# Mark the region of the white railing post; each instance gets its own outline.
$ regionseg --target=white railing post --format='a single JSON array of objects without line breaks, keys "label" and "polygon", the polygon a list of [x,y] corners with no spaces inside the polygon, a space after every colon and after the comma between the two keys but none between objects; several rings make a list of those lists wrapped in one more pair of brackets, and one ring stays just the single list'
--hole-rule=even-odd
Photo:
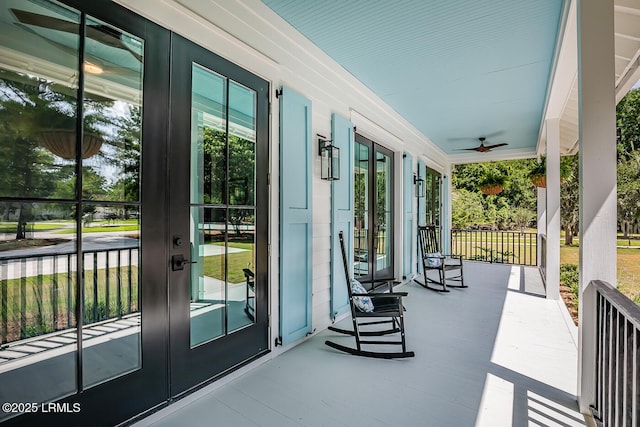
[{"label": "white railing post", "polygon": [[595,397],[595,359],[596,355],[595,340],[595,296],[589,285],[589,281],[598,279],[616,284],[616,165],[614,30],[614,0],[577,0],[578,43],[579,127],[580,175],[580,235],[579,362],[578,389],[580,409],[586,414]]}]

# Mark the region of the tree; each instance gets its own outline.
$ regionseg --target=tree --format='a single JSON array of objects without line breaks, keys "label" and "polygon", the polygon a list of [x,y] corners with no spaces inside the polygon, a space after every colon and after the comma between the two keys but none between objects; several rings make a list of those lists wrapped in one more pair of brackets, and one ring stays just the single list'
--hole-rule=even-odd
[{"label": "tree", "polygon": [[521,232],[524,232],[524,230],[532,221],[536,215],[533,211],[527,208],[521,207],[516,207],[511,213],[511,219],[517,228],[520,228]]},{"label": "tree", "polygon": [[485,213],[485,221],[493,229],[497,229],[501,230],[508,229],[510,216],[511,207],[508,203],[507,199],[498,195],[490,195],[482,198],[484,203],[486,204]]},{"label": "tree", "polygon": [[618,188],[617,202],[619,227],[623,233],[625,238],[629,237],[629,232],[637,225],[640,219],[640,150],[640,129],[640,88],[630,90],[618,104],[616,108],[617,125],[619,129],[617,178]]},{"label": "tree", "polygon": [[141,145],[142,131],[141,127],[142,121],[142,107],[134,106],[129,107],[127,116],[122,117],[116,124],[117,128],[117,133],[112,144],[115,151],[114,155],[108,159],[109,163],[121,170],[121,174],[119,179],[110,186],[110,199],[119,201],[136,202],[140,201],[140,175]]},{"label": "tree", "polygon": [[616,118],[617,126],[620,130],[620,138],[618,142],[618,152],[619,158],[627,158],[636,150],[640,149],[640,88],[629,91],[616,107]]},{"label": "tree", "polygon": [[472,225],[483,223],[485,219],[482,195],[478,192],[471,192],[463,188],[461,189],[454,189],[452,196],[452,224],[453,228],[465,228]]},{"label": "tree", "polygon": [[[0,195],[8,197],[49,197],[55,186],[56,180],[64,177],[64,172],[72,172],[57,165],[53,156],[38,144],[36,132],[40,123],[46,123],[50,126],[66,115],[60,111],[65,109],[69,100],[68,96],[57,92],[51,88],[51,83],[43,79],[26,77],[6,70],[0,70]],[[16,239],[24,239],[27,222],[32,219],[32,205],[28,203],[20,203],[16,233]]]},{"label": "tree", "polygon": [[634,224],[640,220],[640,151],[636,151],[628,154],[628,158],[622,158],[618,165],[617,172],[618,195],[617,196],[618,221],[625,238],[629,238],[629,232]]},{"label": "tree", "polygon": [[561,163],[568,172],[566,177],[560,182],[560,193],[561,197],[560,204],[560,208],[561,218],[560,216],[561,227],[565,233],[565,245],[569,246],[573,244],[573,237],[578,234],[579,220],[579,189],[578,185],[579,175],[578,171],[579,165],[579,161],[578,154],[574,156],[568,156],[561,158]]},{"label": "tree", "polygon": [[[56,197],[71,199],[75,199],[75,167],[72,161],[60,159],[41,145],[43,132],[52,130],[75,131],[77,102],[75,89],[53,83],[45,79],[25,75],[5,70],[0,70],[0,195],[5,197],[48,198]],[[85,100],[85,114],[83,118],[83,125],[85,132],[102,135],[101,129],[110,122],[102,112],[107,105],[113,105],[112,101],[101,99],[92,100],[88,96]],[[32,205],[28,203],[17,203],[18,217],[16,239],[24,239],[27,222],[32,220]],[[71,187],[66,189],[58,183],[67,181]],[[88,183],[97,184],[95,180],[88,179]],[[66,195],[56,194],[59,191],[63,191]],[[97,192],[104,193],[104,187]]]},{"label": "tree", "polygon": [[[474,164],[456,165],[452,175],[452,182],[455,192],[466,191],[463,198],[474,197],[473,201],[462,201],[458,204],[453,206],[452,216],[458,219],[458,223],[467,226],[475,224],[489,224],[494,228],[504,229],[508,227],[512,210],[519,206],[533,211],[537,207],[535,187],[531,183],[527,175],[535,161],[534,159],[478,163]],[[509,177],[502,192],[496,195],[482,196],[477,187],[487,175],[499,175]],[[480,202],[482,215],[478,215],[478,209],[474,206],[474,213],[462,212],[457,209],[468,209],[467,203],[472,204]]]}]

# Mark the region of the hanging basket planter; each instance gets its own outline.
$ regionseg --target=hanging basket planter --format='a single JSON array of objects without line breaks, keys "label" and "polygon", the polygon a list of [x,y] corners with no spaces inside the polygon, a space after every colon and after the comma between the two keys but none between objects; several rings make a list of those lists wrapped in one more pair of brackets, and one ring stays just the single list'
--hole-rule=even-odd
[{"label": "hanging basket planter", "polygon": [[485,185],[480,188],[480,189],[483,194],[488,195],[493,195],[498,194],[503,191],[504,188],[503,185]]},{"label": "hanging basket planter", "polygon": [[[53,154],[62,158],[70,160],[75,160],[76,156],[76,134],[75,130],[65,129],[49,129],[39,132],[39,140],[42,146],[49,150]],[[85,133],[83,134],[82,153],[82,158],[85,159],[92,157],[100,151],[103,141],[102,136],[92,133]]]},{"label": "hanging basket planter", "polygon": [[546,175],[531,175],[530,178],[531,182],[537,187],[542,188],[546,188]]},{"label": "hanging basket planter", "polygon": [[481,192],[485,195],[494,195],[498,194],[502,192],[506,183],[507,179],[502,173],[490,171],[480,178],[478,185]]}]

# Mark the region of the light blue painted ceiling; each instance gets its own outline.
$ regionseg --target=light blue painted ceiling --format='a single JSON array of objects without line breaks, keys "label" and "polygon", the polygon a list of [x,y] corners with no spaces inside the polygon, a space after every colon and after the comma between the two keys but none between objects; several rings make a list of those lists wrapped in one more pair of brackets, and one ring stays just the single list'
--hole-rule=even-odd
[{"label": "light blue painted ceiling", "polygon": [[487,143],[509,142],[508,146],[496,150],[534,148],[537,141],[563,8],[563,0],[262,0],[268,6],[357,78],[446,152],[452,154],[466,153],[458,149],[476,146],[478,136],[488,136]]}]

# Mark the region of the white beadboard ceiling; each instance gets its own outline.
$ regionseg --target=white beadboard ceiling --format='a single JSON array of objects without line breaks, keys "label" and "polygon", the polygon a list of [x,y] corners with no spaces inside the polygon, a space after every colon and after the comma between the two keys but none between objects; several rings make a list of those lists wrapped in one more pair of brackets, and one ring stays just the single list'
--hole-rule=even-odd
[{"label": "white beadboard ceiling", "polygon": [[356,77],[448,154],[477,153],[460,150],[478,145],[477,137],[487,137],[487,144],[509,142],[508,146],[496,149],[493,153],[510,150],[534,152],[536,147],[563,11],[563,0],[532,1],[528,0],[406,0],[384,1],[360,0],[332,1],[263,0],[264,3]]},{"label": "white beadboard ceiling", "polygon": [[[526,156],[544,150],[543,114],[548,113],[547,94],[552,85],[554,60],[563,35],[565,52],[576,48],[575,26],[570,25],[568,0],[455,0],[396,0],[392,2],[371,0],[261,0],[269,7],[363,83],[447,153],[454,163]],[[615,0],[615,60],[617,101],[640,79],[638,68],[640,52],[640,0]],[[572,58],[561,71],[570,82],[556,100],[560,104],[562,154],[573,153],[578,149],[577,65]],[[488,136],[487,143],[509,142],[509,145],[485,154],[460,150],[476,145],[479,136]],[[565,27],[572,35],[562,34]]]}]

